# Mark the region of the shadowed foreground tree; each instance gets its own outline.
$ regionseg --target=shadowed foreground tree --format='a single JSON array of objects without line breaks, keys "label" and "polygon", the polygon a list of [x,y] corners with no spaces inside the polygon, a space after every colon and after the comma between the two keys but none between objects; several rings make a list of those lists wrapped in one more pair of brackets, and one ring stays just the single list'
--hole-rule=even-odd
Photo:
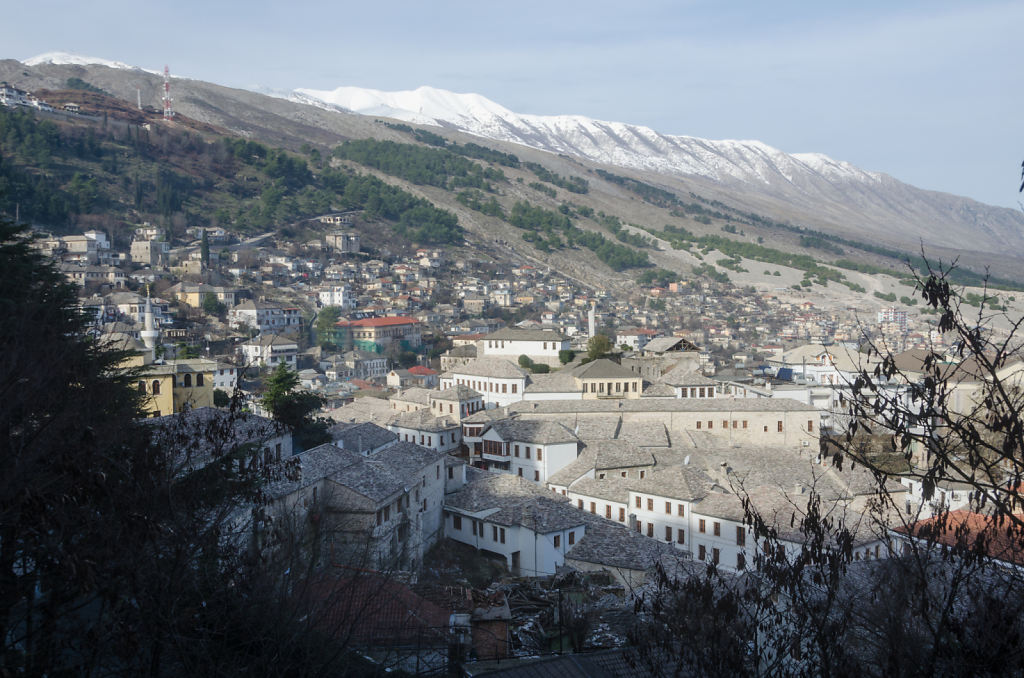
[{"label": "shadowed foreground tree", "polygon": [[[828,501],[813,488],[781,514],[761,515],[748,496],[744,511],[757,554],[749,571],[662,572],[637,606],[641,621],[632,637],[637,645],[634,660],[661,675],[895,676],[937,675],[971,676],[1024,674],[1024,518],[1018,492],[1024,472],[1024,367],[1020,318],[999,318],[995,295],[983,289],[978,307],[965,304],[966,294],[948,284],[949,269],[938,268],[917,279],[919,295],[939,316],[938,325],[952,351],[926,353],[910,366],[882,346],[868,345],[862,352],[865,363],[843,399],[848,429],[823,441],[821,462],[838,471],[851,466],[867,468],[874,479],[874,496],[855,512],[843,501]],[[854,545],[866,530],[882,543],[880,559],[865,560]],[[943,487],[961,487],[967,500],[953,511]],[[910,502],[898,481],[921,488],[921,501]],[[997,320],[1010,329],[1002,336],[991,329]]]},{"label": "shadowed foreground tree", "polygon": [[240,459],[260,457],[259,450],[236,444],[234,423],[241,415],[233,410],[198,431],[183,432],[184,414],[156,424],[143,424],[135,373],[120,368],[128,355],[88,339],[75,288],[31,247],[26,230],[0,222],[0,345],[5,359],[0,362],[0,431],[0,672],[4,675],[370,675],[376,670],[346,649],[343,632],[331,627],[301,588],[310,564],[297,553],[283,570],[248,547],[253,507],[259,505],[261,486],[286,470],[273,465],[239,464]]}]

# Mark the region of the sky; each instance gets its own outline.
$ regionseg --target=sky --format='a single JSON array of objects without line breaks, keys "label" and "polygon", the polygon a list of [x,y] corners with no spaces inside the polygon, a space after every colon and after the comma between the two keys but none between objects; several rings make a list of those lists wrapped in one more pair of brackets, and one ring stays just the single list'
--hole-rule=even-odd
[{"label": "sky", "polygon": [[1018,188],[1024,154],[1024,95],[1018,62],[1024,25],[1024,2],[862,1],[856,3],[657,0],[520,1],[511,3],[465,0],[367,2],[294,0],[285,2],[91,0],[84,2],[38,0],[7,8],[1,58],[26,59],[45,52],[60,51],[123,62],[156,70],[169,63],[172,73],[237,87],[333,89],[342,85],[397,91],[425,85],[460,92],[476,92],[518,113],[567,114],[649,126],[660,132],[716,139],[756,139],[787,152],[819,152],[921,187],[963,195],[995,205],[1020,208]]}]

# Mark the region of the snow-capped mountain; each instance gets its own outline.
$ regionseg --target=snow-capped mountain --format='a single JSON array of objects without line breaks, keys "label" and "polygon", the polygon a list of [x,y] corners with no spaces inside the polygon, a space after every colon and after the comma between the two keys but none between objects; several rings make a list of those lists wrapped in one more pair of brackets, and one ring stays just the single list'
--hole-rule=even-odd
[{"label": "snow-capped mountain", "polygon": [[608,164],[678,175],[697,175],[721,182],[748,182],[769,185],[786,182],[798,185],[813,177],[862,182],[877,182],[883,176],[819,154],[788,154],[758,141],[708,140],[692,137],[663,134],[644,126],[596,120],[576,115],[542,116],[516,113],[478,94],[462,94],[426,87],[408,91],[390,92],[352,87],[341,87],[332,91],[301,89],[295,91],[293,101],[325,104],[361,114],[391,117],[415,123],[439,125],[493,139],[518,143],[553,152],[569,154]]},{"label": "snow-capped mountain", "polygon": [[879,172],[867,171],[819,153],[787,153],[759,141],[715,140],[664,134],[645,126],[595,120],[579,115],[546,116],[518,114],[478,94],[462,94],[426,87],[410,91],[391,92],[344,86],[331,91],[299,89],[289,95],[290,100],[327,109],[395,118],[419,124],[431,124],[491,139],[515,143],[619,167],[707,182],[735,196],[743,195],[762,209],[781,209],[801,219],[827,229],[833,226],[856,237],[892,243],[925,243],[954,250],[969,246],[983,251],[1005,253],[1010,242],[1024,246],[1024,216],[1014,210],[987,206],[966,198],[919,189]]},{"label": "snow-capped mountain", "polygon": [[95,57],[91,57],[56,51],[37,55],[21,62],[29,66],[50,65],[75,65],[79,66],[100,65],[115,69],[139,71],[156,74],[158,71],[146,69],[121,62]]}]

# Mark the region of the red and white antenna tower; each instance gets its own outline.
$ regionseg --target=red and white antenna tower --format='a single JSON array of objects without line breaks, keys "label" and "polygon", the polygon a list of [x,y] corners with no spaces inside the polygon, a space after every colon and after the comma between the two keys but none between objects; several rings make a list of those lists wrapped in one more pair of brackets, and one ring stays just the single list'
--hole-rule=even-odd
[{"label": "red and white antenna tower", "polygon": [[162,98],[163,102],[163,116],[165,120],[169,120],[173,118],[174,114],[172,107],[172,100],[170,94],[170,82],[169,67],[165,64],[164,77],[164,93]]}]

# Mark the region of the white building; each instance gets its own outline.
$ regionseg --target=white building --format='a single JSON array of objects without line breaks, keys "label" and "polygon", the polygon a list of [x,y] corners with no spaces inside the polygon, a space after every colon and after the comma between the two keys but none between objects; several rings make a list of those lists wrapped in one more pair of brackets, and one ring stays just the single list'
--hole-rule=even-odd
[{"label": "white building", "polygon": [[479,355],[483,357],[508,359],[514,362],[522,355],[528,356],[533,362],[547,364],[553,367],[560,365],[559,352],[570,348],[570,342],[563,334],[549,330],[528,330],[505,328],[485,335],[478,344]]},{"label": "white building", "polygon": [[295,370],[298,345],[294,340],[287,339],[278,335],[270,334],[259,336],[241,345],[241,350],[246,365],[254,365],[275,368],[280,364],[286,364],[290,369]]},{"label": "white building", "polygon": [[501,419],[485,425],[479,436],[481,447],[481,459],[489,470],[513,474],[534,482],[545,483],[550,476],[577,459],[580,442],[574,433],[561,424],[549,421],[513,419]]},{"label": "white building", "polygon": [[228,312],[229,325],[235,330],[255,329],[262,333],[278,333],[295,331],[302,326],[301,308],[253,300],[245,300],[237,305]]},{"label": "white building", "polygon": [[347,283],[342,285],[333,285],[325,286],[318,290],[318,299],[321,307],[337,307],[347,311],[355,308],[355,300],[352,293],[351,287]]},{"label": "white building", "polygon": [[474,389],[481,394],[487,407],[500,407],[522,400],[527,380],[526,372],[508,360],[500,358],[478,358],[455,368],[441,376],[440,386],[442,390],[461,385]]}]

